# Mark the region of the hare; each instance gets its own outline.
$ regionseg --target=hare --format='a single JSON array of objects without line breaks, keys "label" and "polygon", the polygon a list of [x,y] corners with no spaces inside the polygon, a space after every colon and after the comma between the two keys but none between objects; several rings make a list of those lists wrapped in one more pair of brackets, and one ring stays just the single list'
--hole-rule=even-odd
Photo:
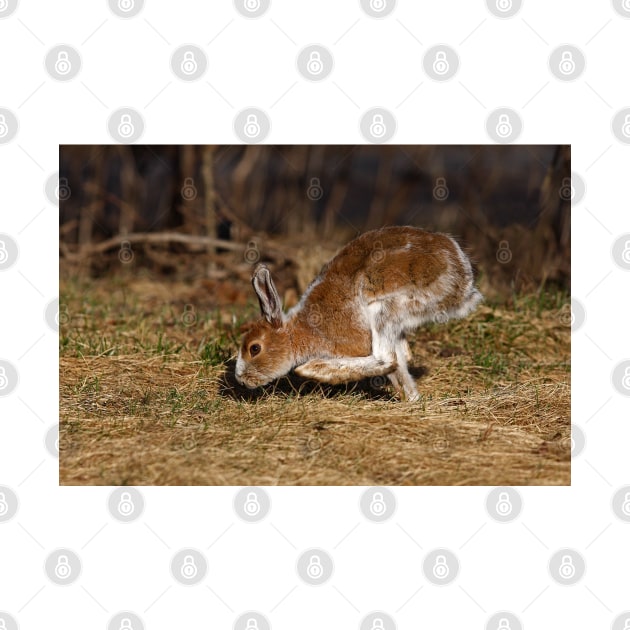
[{"label": "hare", "polygon": [[298,304],[285,314],[268,268],[260,263],[254,270],[252,282],[260,304],[262,318],[248,327],[238,354],[235,373],[237,380],[249,388],[262,386],[294,369],[300,376],[332,384],[386,375],[402,398],[411,401],[419,399],[418,387],[406,367],[411,356],[405,335],[424,323],[432,321],[443,322],[468,315],[483,298],[473,284],[473,275],[470,262],[457,243],[449,236],[412,227],[389,227],[364,233],[341,249],[337,255],[324,266],[316,279],[309,285]]}]

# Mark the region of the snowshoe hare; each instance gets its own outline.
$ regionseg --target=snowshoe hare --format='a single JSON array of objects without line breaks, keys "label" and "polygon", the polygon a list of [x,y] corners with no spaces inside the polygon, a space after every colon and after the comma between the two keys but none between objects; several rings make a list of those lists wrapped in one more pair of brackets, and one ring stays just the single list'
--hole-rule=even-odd
[{"label": "snowshoe hare", "polygon": [[387,375],[398,393],[408,400],[417,400],[419,396],[416,384],[406,368],[411,356],[405,335],[427,321],[443,322],[468,315],[483,297],[474,286],[470,261],[455,241],[448,236],[412,227],[389,227],[365,233],[349,243],[323,267],[318,277],[310,284],[297,305],[285,314],[268,268],[260,263],[254,270],[252,282],[260,303],[262,319],[250,325],[244,337],[236,363],[236,379],[249,388],[261,386],[288,373],[292,369],[303,377],[334,384],[371,377]]}]

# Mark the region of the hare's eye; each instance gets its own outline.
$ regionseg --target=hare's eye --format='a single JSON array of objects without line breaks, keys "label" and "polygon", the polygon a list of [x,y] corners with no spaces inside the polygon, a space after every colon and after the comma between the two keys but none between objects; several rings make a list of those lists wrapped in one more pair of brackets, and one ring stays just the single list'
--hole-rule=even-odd
[{"label": "hare's eye", "polygon": [[250,346],[249,351],[251,356],[254,357],[260,353],[261,349],[261,348],[260,344],[255,343]]}]

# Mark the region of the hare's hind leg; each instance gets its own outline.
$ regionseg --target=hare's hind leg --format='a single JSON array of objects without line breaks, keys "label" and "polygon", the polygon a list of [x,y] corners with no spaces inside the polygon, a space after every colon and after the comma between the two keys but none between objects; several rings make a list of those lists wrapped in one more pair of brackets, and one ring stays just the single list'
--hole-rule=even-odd
[{"label": "hare's hind leg", "polygon": [[365,357],[346,357],[323,359],[313,359],[295,368],[295,372],[300,376],[331,384],[337,384],[351,381],[355,381],[375,376],[384,376],[396,370],[397,365],[393,355],[389,361],[380,359],[374,356]]},{"label": "hare's hind leg", "polygon": [[397,367],[395,371],[388,376],[394,387],[402,398],[408,401],[415,401],[420,398],[415,381],[409,372],[407,366],[407,362],[411,357],[409,346],[405,338],[403,336],[396,346],[396,353]]},{"label": "hare's hind leg", "polygon": [[388,308],[382,304],[377,303],[372,306],[372,352],[374,356],[382,358],[395,357],[396,370],[388,376],[392,384],[402,399],[410,401],[419,400],[419,394],[415,382],[409,373],[406,365],[411,356],[411,352],[400,322],[392,319],[390,313],[397,311],[395,305]]}]

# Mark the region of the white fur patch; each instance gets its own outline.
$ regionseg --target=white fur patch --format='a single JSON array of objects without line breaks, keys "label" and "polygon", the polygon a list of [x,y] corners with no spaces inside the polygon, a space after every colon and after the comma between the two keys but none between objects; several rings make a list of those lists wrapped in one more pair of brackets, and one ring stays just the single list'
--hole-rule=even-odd
[{"label": "white fur patch", "polygon": [[238,378],[242,377],[246,367],[246,365],[243,359],[242,358],[240,350],[236,361],[235,372],[236,377]]}]

